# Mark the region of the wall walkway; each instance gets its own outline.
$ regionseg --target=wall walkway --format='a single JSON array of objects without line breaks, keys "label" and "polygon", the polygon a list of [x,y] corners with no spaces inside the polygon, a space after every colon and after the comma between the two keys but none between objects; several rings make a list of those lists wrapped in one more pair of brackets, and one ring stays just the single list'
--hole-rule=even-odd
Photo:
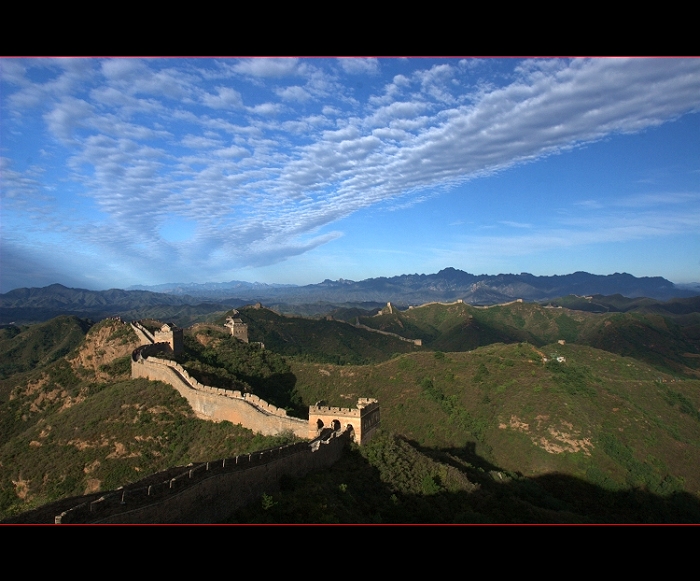
[{"label": "wall walkway", "polygon": [[131,326],[141,342],[142,345],[152,344],[155,343],[155,339],[153,335],[144,327],[138,322],[132,322]]}]

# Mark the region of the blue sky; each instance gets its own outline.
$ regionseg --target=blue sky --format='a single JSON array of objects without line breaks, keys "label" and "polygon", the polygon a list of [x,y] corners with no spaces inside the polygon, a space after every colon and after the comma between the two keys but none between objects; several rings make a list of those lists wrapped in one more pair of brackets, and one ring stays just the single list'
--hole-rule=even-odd
[{"label": "blue sky", "polygon": [[243,59],[0,59],[0,184],[1,188],[0,291],[56,283],[97,290],[169,282],[249,281],[306,284],[341,278],[356,280],[413,273],[433,273],[449,265],[475,274],[528,273],[538,275],[627,272],[636,276],[663,276],[677,283],[700,281],[700,59]]}]

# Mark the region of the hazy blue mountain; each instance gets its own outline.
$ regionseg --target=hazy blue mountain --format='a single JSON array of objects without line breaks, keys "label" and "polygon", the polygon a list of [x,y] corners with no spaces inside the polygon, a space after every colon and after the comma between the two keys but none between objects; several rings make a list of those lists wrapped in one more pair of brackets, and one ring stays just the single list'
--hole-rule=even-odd
[{"label": "hazy blue mountain", "polygon": [[[113,289],[102,291],[69,288],[59,284],[54,284],[40,288],[20,288],[0,295],[0,324],[16,323],[23,324],[48,320],[60,315],[72,315],[82,317],[89,317],[96,320],[115,315],[122,316],[129,319],[136,319],[154,315],[153,311],[157,310],[170,320],[176,312],[185,311],[191,313],[194,309],[203,313],[226,309],[244,304],[244,300],[231,300],[221,303],[209,301],[206,305],[203,298],[186,295],[175,295],[145,291]],[[169,309],[170,314],[163,313],[163,309]]]},{"label": "hazy blue mountain", "polygon": [[399,305],[419,304],[432,301],[453,301],[460,299],[471,304],[492,304],[521,298],[530,301],[544,300],[571,294],[584,295],[600,294],[604,295],[619,294],[629,297],[646,297],[662,300],[678,297],[688,297],[698,293],[680,288],[662,277],[637,277],[624,273],[617,273],[610,275],[596,275],[583,272],[577,272],[569,275],[537,276],[527,273],[515,274],[475,275],[453,268],[446,268],[435,274],[412,274],[355,281],[342,279],[335,281],[327,279],[320,283],[303,286],[238,289],[235,296],[265,301],[275,300],[290,303],[308,303],[318,301],[341,303],[368,301],[386,302],[390,301]]},{"label": "hazy blue mountain", "polygon": [[[446,268],[435,274],[411,274],[354,281],[345,279],[335,281],[327,279],[320,283],[301,286],[244,282],[167,284],[121,290],[92,291],[83,289],[72,289],[56,284],[41,288],[21,288],[0,295],[0,322],[46,320],[60,314],[99,317],[119,314],[126,317],[148,316],[147,309],[168,307],[175,309],[180,306],[196,307],[201,313],[222,310],[254,302],[269,304],[308,305],[315,303],[343,306],[372,302],[383,304],[390,302],[401,307],[435,301],[450,302],[460,299],[469,304],[486,305],[521,299],[528,301],[541,301],[565,296],[620,295],[631,298],[644,297],[659,300],[690,297],[699,294],[693,287],[683,288],[662,277],[637,277],[624,273],[597,275],[581,272],[566,275],[538,276],[527,273],[516,274],[476,275],[452,268]],[[178,313],[158,312],[160,317],[174,317]]]}]

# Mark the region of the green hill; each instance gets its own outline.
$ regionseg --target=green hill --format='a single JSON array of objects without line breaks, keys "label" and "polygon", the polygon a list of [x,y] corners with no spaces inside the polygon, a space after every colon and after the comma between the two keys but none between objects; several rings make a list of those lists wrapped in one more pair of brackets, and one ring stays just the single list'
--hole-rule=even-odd
[{"label": "green hill", "polygon": [[44,323],[24,327],[8,326],[0,330],[0,379],[4,379],[16,373],[28,371],[36,367],[50,363],[66,355],[79,344],[93,323],[90,321],[72,316],[61,316]]},{"label": "green hill", "polygon": [[[130,380],[130,353],[137,343],[129,325],[108,319],[92,327],[83,339],[70,353],[48,364],[38,364],[31,370],[14,374],[0,382],[0,519],[61,498],[112,489],[169,467],[257,450],[286,442],[290,438],[258,436],[246,429],[228,422],[214,423],[196,418],[184,399],[168,385],[144,380]],[[63,318],[33,328],[35,336],[56,337],[52,332],[64,323]],[[19,333],[13,338],[22,340]]]},{"label": "green hill", "polygon": [[229,332],[213,326],[188,329],[184,337],[184,352],[176,356],[162,355],[177,361],[195,378],[203,384],[221,388],[254,393],[269,403],[286,410],[292,415],[308,418],[308,409],[300,406],[300,402],[295,390],[295,379],[286,360],[280,355],[257,344],[248,344],[232,339]]},{"label": "green hill", "polygon": [[[188,329],[179,362],[204,383],[252,391],[274,404],[298,412],[322,399],[332,406],[353,406],[359,397],[376,397],[381,405],[382,433],[366,447],[352,451],[332,469],[300,480],[283,482],[282,493],[234,516],[236,522],[438,522],[700,522],[700,380],[696,376],[699,343],[692,326],[655,313],[596,313],[517,302],[483,309],[463,304],[431,305],[359,319],[363,325],[411,339],[422,339],[423,346],[338,321],[282,316],[266,308],[242,307],[239,315],[249,326],[250,345],[238,342],[222,331],[226,313],[211,326]],[[63,316],[40,326],[3,329],[0,341],[8,365],[15,359],[22,367],[7,367],[0,389],[0,519],[58,498],[114,488],[168,467],[228,456],[280,443],[280,438],[262,438],[239,426],[198,420],[173,388],[156,382],[130,379],[130,352],[139,343],[129,325],[112,318],[95,324]]]},{"label": "green hill", "polygon": [[[358,394],[380,399],[383,428],[430,448],[463,450],[473,445],[475,453],[503,469],[531,476],[552,472],[567,474],[608,488],[643,487],[651,491],[683,490],[700,495],[700,472],[696,460],[700,452],[700,381],[675,379],[641,362],[585,346],[551,344],[539,349],[523,343],[510,345],[496,344],[465,353],[422,353],[402,356],[382,364],[356,367],[295,363],[292,367],[297,380],[297,390],[305,403],[324,399],[331,405],[347,406]],[[550,360],[554,357],[565,357],[562,363]],[[543,365],[542,353],[551,361]]]},{"label": "green hill", "polygon": [[76,384],[73,393],[80,394],[85,398],[72,406],[65,401],[60,408],[45,412],[37,422],[31,417],[24,420],[24,429],[0,445],[0,461],[4,467],[0,479],[0,519],[61,498],[116,488],[172,466],[185,465],[191,462],[224,457],[268,447],[286,441],[282,438],[255,436],[248,430],[227,422],[217,423],[196,419],[186,402],[169,385],[143,380],[134,380],[107,385],[87,387]]},{"label": "green hill", "polygon": [[[468,351],[477,347],[499,342],[506,343],[527,342],[538,347],[560,340],[596,347],[622,355],[633,356],[650,364],[662,371],[700,378],[700,342],[696,324],[683,326],[675,317],[643,312],[624,313],[595,313],[565,308],[551,308],[534,303],[513,302],[509,304],[486,307],[476,307],[460,303],[449,305],[434,304],[372,317],[361,317],[360,322],[367,326],[396,333],[412,339],[422,339],[423,345],[431,349],[445,351]],[[688,318],[687,308],[691,308],[688,303],[682,316]]]},{"label": "green hill", "polygon": [[[296,316],[284,316],[265,308],[246,307],[239,309],[241,319],[248,324],[248,333],[250,341],[263,342],[266,349],[285,356],[295,356],[311,361],[341,364],[361,364],[382,361],[390,358],[393,353],[410,353],[421,349],[412,343],[393,337],[371,332],[341,321],[309,319]],[[230,312],[216,320],[221,326]]]}]

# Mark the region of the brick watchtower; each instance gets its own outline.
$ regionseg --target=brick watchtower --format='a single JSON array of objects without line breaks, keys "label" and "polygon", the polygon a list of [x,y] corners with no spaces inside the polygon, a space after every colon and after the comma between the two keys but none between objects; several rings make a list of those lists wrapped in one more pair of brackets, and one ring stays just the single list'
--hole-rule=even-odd
[{"label": "brick watchtower", "polygon": [[167,323],[154,333],[154,339],[156,343],[168,343],[172,349],[173,353],[178,354],[182,352],[184,348],[184,334],[183,329],[178,327],[172,323]]},{"label": "brick watchtower", "polygon": [[380,416],[378,400],[369,398],[359,398],[357,408],[345,408],[325,406],[317,404],[309,407],[309,438],[312,439],[318,436],[322,429],[329,428],[336,430],[351,427],[354,433],[354,441],[360,445],[367,443],[380,424]]},{"label": "brick watchtower", "polygon": [[246,343],[249,343],[248,334],[248,325],[242,321],[237,310],[234,309],[232,316],[227,317],[226,322],[224,326],[231,329],[231,335],[236,338]]}]

